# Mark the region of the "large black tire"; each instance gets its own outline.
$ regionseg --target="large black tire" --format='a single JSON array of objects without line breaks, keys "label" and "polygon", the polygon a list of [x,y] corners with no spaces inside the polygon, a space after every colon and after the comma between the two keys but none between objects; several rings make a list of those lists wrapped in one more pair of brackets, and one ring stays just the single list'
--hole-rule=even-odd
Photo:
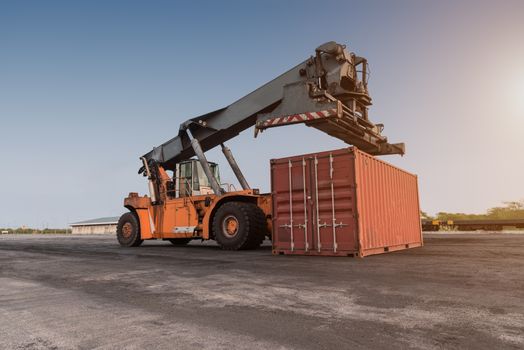
[{"label": "large black tire", "polygon": [[173,245],[178,246],[183,246],[188,244],[192,239],[190,238],[178,238],[174,239],[168,239]]},{"label": "large black tire", "polygon": [[227,202],[220,207],[214,215],[212,223],[212,229],[215,239],[222,249],[230,250],[256,249],[263,241],[267,232],[265,216],[262,210],[254,204],[242,202]]},{"label": "large black tire", "polygon": [[136,247],[142,244],[143,241],[140,237],[140,230],[139,221],[135,213],[129,212],[122,215],[118,221],[117,230],[117,239],[121,246],[128,247]]}]

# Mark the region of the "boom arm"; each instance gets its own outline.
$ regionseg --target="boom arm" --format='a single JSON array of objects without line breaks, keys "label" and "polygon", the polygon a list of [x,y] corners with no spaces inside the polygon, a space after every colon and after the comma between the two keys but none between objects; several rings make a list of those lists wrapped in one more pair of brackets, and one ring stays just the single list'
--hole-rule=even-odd
[{"label": "boom arm", "polygon": [[200,150],[204,152],[227,141],[246,129],[255,126],[255,134],[268,128],[298,123],[303,123],[316,128],[374,155],[404,153],[404,144],[389,144],[381,133],[383,126],[374,124],[368,120],[367,109],[372,103],[367,90],[367,60],[345,50],[345,46],[333,42],[329,42],[316,49],[315,55],[271,81],[226,107],[191,119],[181,124],[178,135],[144,155],[145,160],[155,162],[166,169],[174,169],[177,162],[189,159],[196,154],[195,143],[200,146]]}]

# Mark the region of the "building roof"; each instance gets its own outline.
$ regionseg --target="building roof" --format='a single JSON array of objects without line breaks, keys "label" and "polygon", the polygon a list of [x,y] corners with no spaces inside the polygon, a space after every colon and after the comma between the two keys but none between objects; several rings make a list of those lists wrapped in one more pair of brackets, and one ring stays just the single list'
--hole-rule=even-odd
[{"label": "building roof", "polygon": [[70,226],[83,226],[104,225],[112,224],[116,225],[118,223],[119,217],[101,217],[103,218],[99,218],[88,220],[72,223],[70,223]]}]

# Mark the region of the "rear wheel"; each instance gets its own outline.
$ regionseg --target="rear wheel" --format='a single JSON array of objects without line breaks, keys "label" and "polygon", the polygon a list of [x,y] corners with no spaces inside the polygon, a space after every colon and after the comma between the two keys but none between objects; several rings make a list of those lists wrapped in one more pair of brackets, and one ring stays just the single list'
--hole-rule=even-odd
[{"label": "rear wheel", "polygon": [[117,239],[121,246],[128,247],[135,247],[140,245],[143,241],[140,237],[140,232],[139,223],[138,219],[134,213],[129,212],[122,215],[118,221],[117,230]]},{"label": "rear wheel", "polygon": [[261,209],[253,203],[237,202],[227,202],[218,209],[213,218],[212,229],[215,239],[222,249],[229,250],[254,249],[260,246],[263,241],[266,234],[265,216]]},{"label": "rear wheel", "polygon": [[178,238],[176,239],[169,239],[169,240],[173,245],[178,246],[183,246],[188,244],[192,239],[190,238]]}]

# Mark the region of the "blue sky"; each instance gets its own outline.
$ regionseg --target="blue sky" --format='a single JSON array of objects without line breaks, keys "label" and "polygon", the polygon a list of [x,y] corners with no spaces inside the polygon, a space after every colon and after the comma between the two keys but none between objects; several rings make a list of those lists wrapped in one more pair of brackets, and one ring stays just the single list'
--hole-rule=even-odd
[{"label": "blue sky", "polygon": [[[307,58],[319,44],[332,40],[347,44],[349,49],[368,58],[371,67],[370,90],[374,103],[370,111],[371,120],[385,123],[385,133],[392,142],[406,142],[407,155],[384,157],[389,161],[419,175],[422,209],[431,213],[439,211],[481,212],[504,201],[524,198],[524,159],[524,2],[518,1],[322,1],[190,1],[1,1],[0,6],[0,226],[64,226],[69,222],[96,217],[122,214],[122,201],[129,191],[147,192],[146,181],[136,174],[139,164],[138,157],[176,134],[181,121],[227,105]],[[269,130],[255,140],[250,129],[228,143],[251,184],[265,191],[269,189],[269,158],[345,147],[344,143],[310,128],[298,126]],[[207,158],[226,165],[220,151],[210,151]],[[233,174],[223,165],[223,180],[233,181]]]}]

